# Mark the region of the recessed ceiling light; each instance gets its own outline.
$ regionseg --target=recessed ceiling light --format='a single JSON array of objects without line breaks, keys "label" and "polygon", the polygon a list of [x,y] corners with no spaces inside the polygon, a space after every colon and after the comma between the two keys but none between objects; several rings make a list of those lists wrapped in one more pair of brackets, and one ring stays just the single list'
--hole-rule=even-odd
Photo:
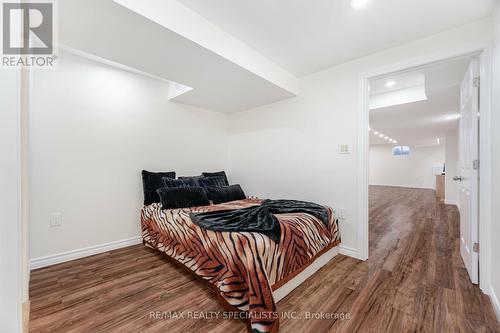
[{"label": "recessed ceiling light", "polygon": [[385,86],[389,88],[390,87],[392,87],[396,85],[396,82],[392,80],[390,80],[386,82]]},{"label": "recessed ceiling light", "polygon": [[398,142],[395,140],[392,142],[396,144]]},{"label": "recessed ceiling light", "polygon": [[388,139],[388,136],[385,136],[384,139]]},{"label": "recessed ceiling light", "polygon": [[351,8],[356,9],[356,10],[365,8],[369,1],[370,0],[351,0],[350,3]]},{"label": "recessed ceiling light", "polygon": [[377,131],[375,131],[374,134],[377,135],[380,133]]},{"label": "recessed ceiling light", "polygon": [[461,117],[460,114],[455,114],[447,116],[444,118],[447,120],[455,120],[460,118]]},{"label": "recessed ceiling light", "polygon": [[383,134],[379,134],[379,137],[384,137],[384,135]]},{"label": "recessed ceiling light", "polygon": [[439,146],[440,142],[440,138],[437,138],[437,143]]}]

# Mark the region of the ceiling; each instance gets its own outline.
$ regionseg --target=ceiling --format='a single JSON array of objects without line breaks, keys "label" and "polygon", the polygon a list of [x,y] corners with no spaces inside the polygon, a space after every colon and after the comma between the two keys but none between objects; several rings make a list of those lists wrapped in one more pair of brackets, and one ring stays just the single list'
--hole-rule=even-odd
[{"label": "ceiling", "polygon": [[364,10],[354,10],[349,7],[349,0],[211,0],[179,0],[179,1],[259,52],[294,75],[302,76],[354,59],[358,58],[443,31],[489,16],[493,7],[494,0],[371,0]]},{"label": "ceiling", "polygon": [[[370,144],[393,144],[373,133],[380,132],[389,137],[395,139],[400,145],[419,146],[433,146],[438,144],[437,138],[443,139],[446,133],[457,129],[459,119],[445,119],[449,117],[460,113],[460,85],[472,57],[465,57],[446,62],[432,65],[412,71],[403,73],[397,73],[373,81],[394,81],[398,85],[406,85],[399,79],[412,76],[410,74],[424,74],[427,100],[418,102],[370,110]],[[380,82],[375,82],[380,90]],[[386,89],[393,90],[394,86]]]},{"label": "ceiling", "polygon": [[[153,0],[143,1],[133,1],[134,9],[142,7],[145,11],[140,14],[132,9],[118,4],[127,1],[99,0],[65,0],[58,3],[59,44],[66,50],[95,59],[103,59],[107,62],[118,64],[158,78],[178,83],[194,89],[171,100],[225,113],[231,113],[271,103],[295,96],[298,84],[297,78],[283,70],[239,41],[216,29],[202,18],[191,15],[192,11],[174,1]],[[149,15],[148,9],[163,14],[167,19],[163,21]],[[231,46],[233,57],[228,56],[216,47]],[[209,45],[207,41],[218,41]],[[201,34],[205,39],[197,38]],[[186,29],[191,34],[187,36]]]},{"label": "ceiling", "polygon": [[298,95],[300,84],[299,76],[442,31],[488,16],[492,8],[492,0],[369,0],[368,9],[356,10],[349,7],[349,0],[230,0],[147,0],[63,0],[58,5],[59,44],[66,50],[123,67],[170,82],[173,86],[182,85],[192,89],[170,100],[225,113],[233,113],[290,98]]}]

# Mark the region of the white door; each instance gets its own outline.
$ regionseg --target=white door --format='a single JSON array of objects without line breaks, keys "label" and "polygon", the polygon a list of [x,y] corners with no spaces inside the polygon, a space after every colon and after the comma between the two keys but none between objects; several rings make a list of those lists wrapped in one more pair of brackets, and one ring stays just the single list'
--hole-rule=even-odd
[{"label": "white door", "polygon": [[479,143],[479,124],[478,120],[479,114],[479,64],[477,60],[473,60],[470,65],[461,86],[461,96],[459,138],[459,175],[454,179],[458,181],[459,197],[460,227],[460,252],[472,282],[478,285],[479,265],[478,254],[479,248],[478,239],[478,199],[479,193],[478,189],[479,165],[478,147]]}]

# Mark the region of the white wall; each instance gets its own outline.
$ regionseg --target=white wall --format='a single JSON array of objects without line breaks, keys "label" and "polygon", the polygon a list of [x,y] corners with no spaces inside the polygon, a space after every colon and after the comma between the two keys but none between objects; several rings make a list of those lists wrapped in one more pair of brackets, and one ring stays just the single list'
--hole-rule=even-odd
[{"label": "white wall", "polygon": [[[346,219],[341,224],[343,245],[353,249],[353,254],[363,247],[358,243],[357,203],[358,197],[356,170],[357,166],[356,147],[360,101],[359,73],[381,69],[392,70],[395,63],[402,64],[427,60],[432,57],[448,57],[479,49],[487,45],[491,39],[491,20],[485,20],[363,58],[301,78],[301,93],[295,98],[231,115],[230,160],[229,169],[234,180],[241,183],[248,192],[266,197],[281,197],[303,199],[346,208]],[[353,153],[349,155],[338,155],[338,145],[344,143],[352,145]]]},{"label": "white wall", "polygon": [[[419,61],[433,57],[448,57],[479,49],[487,44],[491,37],[491,20],[484,20],[325,70],[300,79],[301,93],[298,97],[228,116],[171,103],[166,100],[162,82],[63,54],[57,71],[40,71],[35,74],[31,126],[31,258],[38,257],[127,238],[139,235],[139,213],[142,199],[140,169],[175,170],[180,174],[196,174],[203,170],[228,169],[232,181],[241,183],[247,194],[273,198],[291,198],[309,200],[346,209],[345,221],[341,224],[343,244],[355,251],[359,250],[357,215],[356,143],[358,130],[359,73],[403,63]],[[63,212],[63,226],[49,229],[49,213]],[[352,154],[338,155],[338,144],[351,144]]]},{"label": "white wall", "polygon": [[493,293],[492,298],[496,304],[497,316],[500,321],[500,306],[499,302],[500,296],[500,266],[498,260],[498,256],[500,253],[500,243],[497,238],[500,233],[500,175],[498,171],[500,168],[500,1],[497,0],[494,18],[495,24],[495,37],[494,41],[495,47],[493,55],[493,65],[494,67],[492,93],[493,98],[492,105],[491,134],[492,132],[492,173],[491,171],[492,179],[492,214],[490,235],[491,253],[490,257],[492,261],[490,266],[491,278],[491,288]]},{"label": "white wall", "polygon": [[458,131],[453,131],[446,134],[445,142],[446,152],[446,165],[445,188],[445,204],[457,204],[458,196],[458,187],[457,182],[453,180],[453,177],[459,175],[458,168],[458,160],[459,156],[458,147]]},{"label": "white wall", "polygon": [[410,156],[396,156],[392,155],[392,145],[371,145],[369,151],[370,156],[369,163],[369,181],[370,185],[379,185],[418,188],[435,189],[435,176],[433,173],[433,167],[438,166],[443,166],[445,159],[445,150],[444,143],[438,146],[428,147],[410,147]]},{"label": "white wall", "polygon": [[[66,53],[61,53],[58,70],[39,70],[34,73],[30,131],[31,159],[31,259],[104,243],[140,236],[140,210],[143,198],[140,170],[144,169],[160,171],[176,170],[179,175],[194,175],[206,170],[218,171],[225,168],[227,160],[227,124],[225,116],[219,113],[176,104],[168,101],[166,97],[167,90],[164,82],[117,69]],[[61,211],[63,223],[61,227],[49,228],[49,214]]]},{"label": "white wall", "polygon": [[0,332],[21,332],[21,303],[23,298],[22,291],[22,257],[21,252],[22,246],[20,201],[21,197],[20,168],[20,97],[19,93],[20,83],[20,78],[16,70],[3,70],[0,75],[0,169],[0,256]]}]

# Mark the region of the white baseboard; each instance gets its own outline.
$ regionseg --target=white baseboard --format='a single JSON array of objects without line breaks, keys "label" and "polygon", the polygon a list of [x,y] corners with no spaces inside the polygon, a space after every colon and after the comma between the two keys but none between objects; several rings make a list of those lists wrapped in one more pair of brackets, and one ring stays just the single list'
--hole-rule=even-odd
[{"label": "white baseboard", "polygon": [[489,287],[489,295],[495,311],[497,318],[498,321],[500,321],[500,304],[496,294],[495,291],[491,285]]},{"label": "white baseboard", "polygon": [[30,269],[32,270],[57,264],[81,258],[105,252],[125,247],[142,243],[142,237],[140,236],[130,238],[111,242],[102,244],[95,245],[83,248],[37,258],[30,259]]},{"label": "white baseboard", "polygon": [[292,291],[315,273],[337,255],[339,250],[338,246],[331,249],[319,257],[312,263],[306,268],[296,276],[279,288],[273,292],[273,297],[276,303],[285,297]]},{"label": "white baseboard", "polygon": [[369,186],[374,186],[391,187],[405,188],[414,189],[422,189],[435,190],[435,188],[424,187],[418,186],[404,185],[400,185],[382,184],[376,184],[370,183]]},{"label": "white baseboard", "polygon": [[347,246],[341,245],[339,249],[339,252],[340,254],[355,258],[356,259],[363,260],[363,259],[358,249],[352,248]]}]

